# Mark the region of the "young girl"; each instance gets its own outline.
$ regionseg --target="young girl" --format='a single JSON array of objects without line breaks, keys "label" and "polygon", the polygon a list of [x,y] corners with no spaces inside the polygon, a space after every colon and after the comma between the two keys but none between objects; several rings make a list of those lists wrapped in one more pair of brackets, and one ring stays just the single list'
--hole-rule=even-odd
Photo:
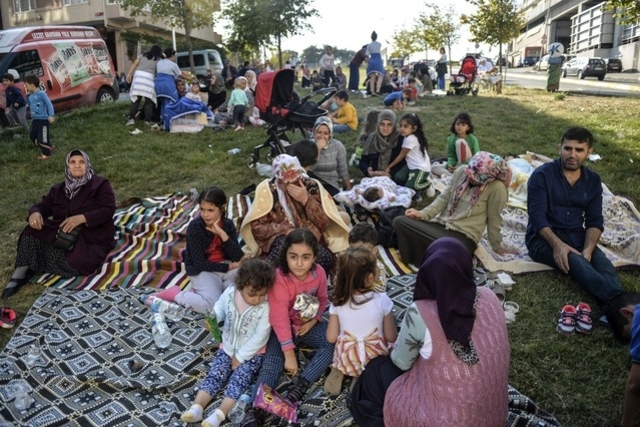
[{"label": "young girl", "polygon": [[[270,310],[269,319],[273,329],[267,347],[264,363],[257,380],[258,385],[263,384],[275,388],[283,370],[292,377],[299,376],[296,382],[283,397],[293,404],[301,400],[309,388],[325,371],[331,363],[334,345],[326,340],[327,323],[322,321],[322,315],[328,304],[327,280],[324,269],[315,262],[318,252],[318,243],[314,235],[307,229],[295,229],[287,235],[281,248],[279,261],[275,274],[275,285],[268,295]],[[300,373],[295,349],[302,346],[316,351],[307,367]],[[252,410],[246,414],[250,418],[257,416]]]},{"label": "young girl", "polygon": [[199,313],[209,312],[224,291],[235,278],[240,260],[244,255],[238,241],[236,229],[232,221],[225,216],[225,212],[227,200],[225,193],[219,187],[209,187],[201,192],[198,199],[200,210],[200,215],[191,221],[187,229],[187,241],[184,259],[191,284],[191,290],[182,292],[178,286],[171,287],[155,295],[162,299],[175,302]]},{"label": "young girl", "polygon": [[267,292],[273,287],[274,281],[273,269],[266,261],[256,258],[243,262],[238,272],[236,284],[227,288],[213,308],[217,320],[225,322],[222,328],[222,342],[214,358],[209,372],[201,386],[190,409],[182,414],[181,420],[188,423],[196,423],[202,421],[204,409],[223,386],[225,381],[229,379],[221,405],[201,423],[203,427],[217,427],[222,423],[240,395],[250,386],[252,380],[262,365],[265,348],[271,329],[269,321],[269,305],[265,299]]},{"label": "young girl", "polygon": [[449,174],[453,173],[458,166],[468,163],[471,157],[479,151],[479,143],[477,137],[473,135],[474,129],[469,113],[460,113],[454,120],[450,128],[451,134],[447,139],[447,160],[446,167]]},{"label": "young girl", "polygon": [[386,169],[387,174],[391,171],[394,166],[406,158],[406,166],[396,173],[393,179],[399,184],[412,189],[418,193],[430,187],[430,182],[429,178],[431,170],[431,166],[429,156],[427,152],[428,145],[421,121],[415,113],[407,113],[400,119],[400,133],[404,138],[401,152],[389,165]]},{"label": "young girl", "polygon": [[232,113],[233,120],[236,126],[235,131],[244,130],[244,115],[249,102],[245,92],[247,81],[244,77],[239,77],[234,80],[234,88],[227,103],[227,111]]},{"label": "young girl", "polygon": [[206,94],[202,93],[200,89],[202,89],[201,88],[198,82],[195,82],[191,84],[190,89],[185,95],[185,97],[191,100],[206,103]]},{"label": "young girl", "polygon": [[392,312],[393,304],[387,294],[374,292],[374,284],[378,276],[377,260],[372,251],[361,245],[351,247],[339,257],[338,271],[336,279],[336,286],[331,299],[330,316],[327,332],[327,342],[336,343],[331,371],[326,380],[324,388],[327,394],[336,395],[340,393],[342,382],[345,375],[356,377],[360,375],[369,361],[378,356],[388,354],[388,343],[396,342],[397,332]]}]

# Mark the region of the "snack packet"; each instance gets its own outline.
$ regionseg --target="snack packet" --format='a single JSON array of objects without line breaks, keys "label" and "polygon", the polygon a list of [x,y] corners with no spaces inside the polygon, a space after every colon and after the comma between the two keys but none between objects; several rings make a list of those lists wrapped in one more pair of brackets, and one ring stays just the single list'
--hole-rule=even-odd
[{"label": "snack packet", "polygon": [[298,422],[297,415],[297,411],[298,403],[291,404],[279,395],[280,394],[269,386],[261,383],[258,387],[256,395],[254,399],[253,406],[262,409],[287,421],[294,424]]}]

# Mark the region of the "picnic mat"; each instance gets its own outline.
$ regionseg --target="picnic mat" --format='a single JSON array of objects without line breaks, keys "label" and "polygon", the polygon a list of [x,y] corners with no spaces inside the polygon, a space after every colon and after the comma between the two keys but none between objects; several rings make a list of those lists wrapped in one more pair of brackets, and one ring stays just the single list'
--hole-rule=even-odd
[{"label": "picnic mat", "polygon": [[[36,301],[0,355],[0,422],[11,422],[13,426],[79,426],[113,427],[118,426],[184,426],[178,416],[189,407],[197,387],[208,371],[215,350],[210,335],[202,326],[202,315],[190,312],[181,321],[169,322],[172,338],[170,348],[157,349],[151,335],[148,309],[137,300],[140,295],[151,290],[118,288],[96,291],[47,288]],[[323,392],[324,376],[310,387],[307,397],[298,412],[302,426],[337,427],[351,425],[352,421],[346,402],[350,380],[345,380],[342,395],[327,397]],[[510,412],[506,425],[515,427],[560,425],[555,418],[541,409],[530,399],[509,387]],[[394,313],[399,323],[412,299],[415,274],[391,278],[388,283],[388,293],[394,302]],[[17,383],[27,388],[33,401],[25,411],[17,411],[9,389]],[[32,345],[40,346],[41,356],[31,368],[25,363],[24,356]],[[222,400],[220,393],[204,413],[210,414]],[[287,424],[271,416],[266,425],[274,426]],[[283,392],[287,389],[288,381],[284,375],[277,389]],[[300,356],[301,370],[306,362],[305,356]]]},{"label": "picnic mat", "polygon": [[[175,193],[169,196],[140,199],[131,199],[116,211],[114,218],[116,229],[116,245],[98,271],[92,275],[68,278],[47,274],[41,276],[36,280],[46,286],[77,290],[100,290],[117,287],[128,288],[138,286],[161,288],[176,285],[184,289],[189,283],[182,255],[186,242],[186,232],[188,224],[198,213],[198,204],[182,193]],[[387,249],[379,246],[379,258],[385,265],[388,277],[415,272],[415,267],[402,263],[397,249]],[[227,205],[227,216],[232,219],[238,229],[251,203],[249,196],[236,195],[229,198]]]}]

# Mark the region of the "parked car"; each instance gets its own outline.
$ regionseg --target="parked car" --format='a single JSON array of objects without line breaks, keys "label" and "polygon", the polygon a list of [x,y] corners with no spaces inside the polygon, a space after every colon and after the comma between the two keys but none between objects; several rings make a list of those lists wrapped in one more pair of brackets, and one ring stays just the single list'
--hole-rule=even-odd
[{"label": "parked car", "polygon": [[606,70],[608,73],[613,72],[622,72],[622,63],[620,59],[616,58],[605,58],[604,60],[606,64],[607,65]]},{"label": "parked car", "polygon": [[565,77],[569,75],[575,75],[582,80],[586,77],[597,77],[600,81],[604,80],[607,71],[607,67],[603,59],[595,57],[576,57],[562,66],[562,76]]},{"label": "parked car", "polygon": [[536,62],[537,58],[532,56],[526,56],[528,57],[521,58],[519,61],[517,66],[520,67],[534,66]]},{"label": "parked car", "polygon": [[550,57],[551,56],[547,54],[542,57],[534,66],[534,70],[540,71],[544,71],[548,69],[548,62]]},{"label": "parked car", "polygon": [[[218,51],[211,49],[204,50],[195,50],[192,52],[194,61],[195,73],[200,83],[206,85],[207,83],[208,70],[210,70],[214,73],[220,73],[223,68],[223,63]],[[189,60],[188,51],[184,51],[176,53],[176,61],[179,68],[183,71],[191,71]]]},{"label": "parked car", "polygon": [[[25,75],[36,75],[40,81],[40,89],[46,92],[54,107],[56,112],[104,102],[114,102],[119,92],[119,82],[108,49],[99,32],[94,27],[76,26],[41,26],[39,27],[23,27],[0,31],[0,75],[11,71],[17,74],[16,86],[22,93],[26,94],[23,82]],[[5,87],[0,85],[1,100],[5,99]]]},{"label": "parked car", "polygon": [[498,58],[497,56],[493,59],[492,63],[496,66],[500,66],[506,67],[507,65],[507,61],[506,57]]}]

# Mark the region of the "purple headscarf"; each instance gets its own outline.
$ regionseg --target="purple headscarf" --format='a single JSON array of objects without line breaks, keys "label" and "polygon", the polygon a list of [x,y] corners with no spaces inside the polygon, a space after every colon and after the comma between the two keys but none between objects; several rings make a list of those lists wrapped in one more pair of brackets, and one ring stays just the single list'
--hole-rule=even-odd
[{"label": "purple headscarf", "polygon": [[447,340],[459,344],[465,349],[469,348],[471,335],[475,319],[475,313],[474,306],[477,289],[473,277],[473,270],[472,257],[468,250],[461,242],[453,238],[440,238],[431,244],[425,253],[422,264],[418,272],[414,292],[414,301],[426,299],[436,300],[440,322]]}]

